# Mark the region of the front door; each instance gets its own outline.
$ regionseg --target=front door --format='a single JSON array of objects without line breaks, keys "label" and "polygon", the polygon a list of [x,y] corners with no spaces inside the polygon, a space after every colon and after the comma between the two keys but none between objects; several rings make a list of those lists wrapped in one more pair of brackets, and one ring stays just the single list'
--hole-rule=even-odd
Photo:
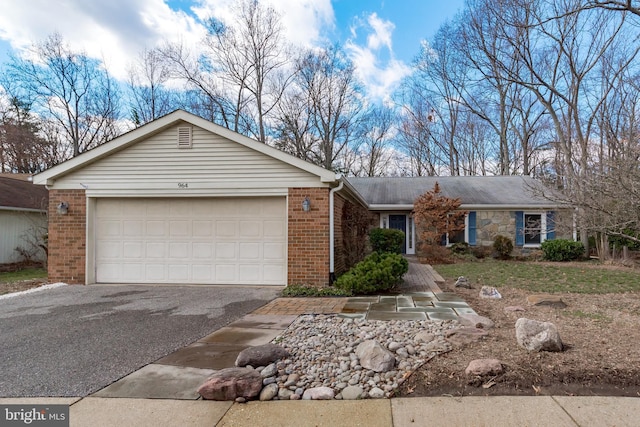
[{"label": "front door", "polygon": [[402,254],[406,254],[406,215],[389,215],[389,228],[394,229],[401,230],[405,235],[402,245],[401,250]]}]

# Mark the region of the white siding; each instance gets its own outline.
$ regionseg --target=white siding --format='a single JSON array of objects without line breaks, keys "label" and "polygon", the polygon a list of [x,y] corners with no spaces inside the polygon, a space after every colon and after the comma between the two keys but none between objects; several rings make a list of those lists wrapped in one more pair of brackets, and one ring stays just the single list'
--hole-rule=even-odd
[{"label": "white siding", "polygon": [[42,213],[16,211],[0,210],[0,264],[17,262],[23,260],[15,249],[21,247],[34,252],[34,260],[43,261],[45,257],[44,251],[40,248],[36,249],[30,242],[34,242],[35,235],[38,234],[46,233],[46,216]]},{"label": "white siding", "polygon": [[143,190],[148,194],[205,194],[209,190],[219,189],[225,191],[254,189],[252,190],[284,189],[291,187],[310,187],[325,186],[317,176],[197,127],[193,126],[193,148],[177,148],[177,128],[185,124],[177,125],[132,146],[93,163],[56,181],[53,188],[84,188],[93,191]]}]

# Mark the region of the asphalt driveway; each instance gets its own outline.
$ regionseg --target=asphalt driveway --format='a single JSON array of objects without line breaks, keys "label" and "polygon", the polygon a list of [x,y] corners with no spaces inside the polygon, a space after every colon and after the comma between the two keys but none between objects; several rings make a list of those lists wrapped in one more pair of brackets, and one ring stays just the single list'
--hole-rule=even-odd
[{"label": "asphalt driveway", "polygon": [[55,396],[85,396],[99,390],[126,375],[218,329],[250,312],[276,297],[280,288],[190,286],[67,286],[0,300],[0,397]]}]

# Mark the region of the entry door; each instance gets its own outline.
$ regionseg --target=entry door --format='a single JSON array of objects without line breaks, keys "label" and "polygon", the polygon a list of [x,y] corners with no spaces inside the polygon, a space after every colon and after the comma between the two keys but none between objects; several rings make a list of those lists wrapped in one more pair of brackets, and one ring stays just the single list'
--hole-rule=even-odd
[{"label": "entry door", "polygon": [[406,254],[406,215],[389,215],[389,228],[394,229],[401,230],[404,234],[404,239],[402,244],[401,251],[404,254]]}]

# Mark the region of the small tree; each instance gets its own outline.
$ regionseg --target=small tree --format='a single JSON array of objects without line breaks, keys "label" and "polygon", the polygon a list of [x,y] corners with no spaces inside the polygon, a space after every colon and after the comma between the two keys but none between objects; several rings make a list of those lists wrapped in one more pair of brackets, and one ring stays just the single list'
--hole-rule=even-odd
[{"label": "small tree", "polygon": [[440,185],[436,182],[433,189],[419,196],[414,202],[414,209],[413,213],[418,230],[418,234],[420,242],[420,248],[423,253],[430,262],[449,262],[449,253],[442,245],[443,238],[448,234],[452,234],[464,230],[464,219],[467,212],[458,210],[461,204],[460,199],[452,199],[441,194]]}]

